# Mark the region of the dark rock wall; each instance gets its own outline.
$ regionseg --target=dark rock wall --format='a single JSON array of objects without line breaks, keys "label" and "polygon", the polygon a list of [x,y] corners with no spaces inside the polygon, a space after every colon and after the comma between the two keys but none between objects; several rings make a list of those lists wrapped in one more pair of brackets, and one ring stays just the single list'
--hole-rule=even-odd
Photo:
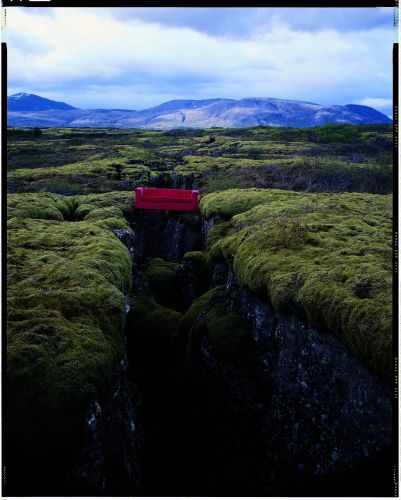
[{"label": "dark rock wall", "polygon": [[194,250],[200,250],[202,246],[201,235],[201,218],[197,215],[189,215],[184,212],[170,212],[155,210],[143,210],[138,213],[132,223],[136,235],[137,249],[137,253],[136,257],[140,261],[147,258],[160,257],[168,261],[177,262],[182,258],[185,253]]},{"label": "dark rock wall", "polygon": [[[199,333],[192,326],[180,336],[188,357],[186,365],[188,373],[206,399],[209,410],[208,421],[216,437],[216,448],[222,450],[227,469],[221,466],[222,475],[219,479],[227,489],[225,494],[263,495],[328,494],[328,487],[340,495],[365,494],[391,494],[391,469],[389,465],[392,435],[391,389],[368,372],[352,357],[344,343],[329,333],[317,332],[293,317],[275,314],[267,305],[244,288],[237,285],[228,272],[226,307],[238,313],[250,323],[251,346],[241,359],[225,361],[215,357],[210,333],[202,333],[201,343],[193,340]],[[202,329],[202,311],[198,316],[197,330]],[[376,476],[360,478],[370,470],[374,471]],[[386,461],[387,471],[380,470]]]},{"label": "dark rock wall", "polygon": [[138,393],[134,392],[128,381],[127,372],[127,359],[122,359],[119,365],[115,367],[111,384],[101,399],[93,403],[86,412],[86,420],[85,445],[71,472],[69,483],[70,494],[97,496],[103,495],[114,496],[124,496],[138,494],[141,488],[141,460],[143,435],[140,423],[138,425],[138,415],[140,407],[140,398]]}]

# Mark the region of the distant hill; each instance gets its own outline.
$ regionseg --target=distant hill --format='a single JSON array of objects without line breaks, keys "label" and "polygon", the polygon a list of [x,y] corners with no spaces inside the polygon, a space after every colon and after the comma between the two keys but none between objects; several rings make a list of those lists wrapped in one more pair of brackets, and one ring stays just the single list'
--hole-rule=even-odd
[{"label": "distant hill", "polygon": [[155,107],[139,111],[131,110],[104,109],[86,110],[75,108],[65,103],[53,101],[33,94],[19,93],[8,97],[8,127],[86,127],[168,129],[183,128],[201,128],[222,127],[229,128],[259,126],[293,127],[306,128],[332,123],[361,124],[392,123],[391,119],[371,107],[349,104],[344,106],[336,105],[325,106],[308,102],[270,98],[245,98],[240,100],[226,99],[191,100],[177,100],[166,102]]},{"label": "distant hill", "polygon": [[7,100],[8,104],[8,111],[13,112],[28,112],[37,111],[60,110],[70,110],[77,109],[63,102],[59,102],[48,99],[38,96],[34,94],[24,93],[18,93],[11,96],[9,96]]}]

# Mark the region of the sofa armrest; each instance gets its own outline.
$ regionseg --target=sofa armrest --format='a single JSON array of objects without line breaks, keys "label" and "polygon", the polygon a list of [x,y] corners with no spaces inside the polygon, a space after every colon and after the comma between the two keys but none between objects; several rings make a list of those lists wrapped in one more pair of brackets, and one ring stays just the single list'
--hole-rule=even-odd
[{"label": "sofa armrest", "polygon": [[139,199],[142,199],[143,197],[143,189],[145,188],[141,187],[137,187],[135,190],[135,196],[138,196]]}]

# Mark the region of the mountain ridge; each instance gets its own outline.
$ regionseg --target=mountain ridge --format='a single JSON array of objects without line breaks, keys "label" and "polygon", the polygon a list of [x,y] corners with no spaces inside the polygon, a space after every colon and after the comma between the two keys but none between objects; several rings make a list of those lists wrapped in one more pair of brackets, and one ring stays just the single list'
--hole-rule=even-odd
[{"label": "mountain ridge", "polygon": [[8,109],[12,108],[13,111],[42,111],[55,109],[62,110],[71,110],[76,108],[66,103],[52,100],[33,94],[21,92],[7,97]]},{"label": "mountain ridge", "polygon": [[392,123],[390,118],[371,107],[356,104],[336,105],[322,105],[310,102],[263,97],[249,97],[238,100],[221,98],[198,100],[171,100],[151,108],[139,110],[103,109],[79,109],[63,102],[50,100],[34,94],[18,93],[8,97],[8,126],[41,127],[82,127],[105,128],[142,128],[168,130],[176,128],[209,128],[213,127],[232,128],[259,126],[294,127],[305,128],[323,125],[328,123],[357,124]]}]

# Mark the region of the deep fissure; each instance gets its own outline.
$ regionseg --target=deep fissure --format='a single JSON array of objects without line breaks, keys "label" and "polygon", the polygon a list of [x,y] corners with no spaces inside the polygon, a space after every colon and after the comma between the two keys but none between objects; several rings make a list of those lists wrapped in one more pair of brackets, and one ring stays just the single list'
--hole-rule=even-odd
[{"label": "deep fissure", "polygon": [[[349,449],[350,457],[347,463],[356,462],[343,470],[335,464],[341,456],[336,452],[316,451],[316,456],[309,457],[308,440],[320,440],[318,423],[305,423],[310,417],[302,405],[315,407],[311,413],[321,412],[325,418],[325,397],[310,401],[292,394],[287,413],[279,414],[279,410],[272,411],[273,384],[280,370],[291,379],[292,371],[277,367],[277,345],[271,341],[272,332],[277,337],[283,327],[304,334],[305,326],[293,319],[281,321],[272,311],[265,316],[269,306],[236,284],[235,277],[226,263],[216,264],[206,286],[198,272],[182,260],[185,253],[203,250],[211,221],[203,221],[199,215],[156,211],[142,211],[130,223],[135,233],[134,280],[131,296],[132,306],[127,319],[126,332],[130,382],[139,388],[141,399],[140,421],[143,428],[142,483],[141,494],[154,496],[197,495],[319,495],[328,489],[338,495],[364,492],[369,495],[383,490],[383,484],[387,484],[391,460],[391,448],[385,443],[373,459],[369,453],[362,459],[357,452],[357,443]],[[236,321],[244,319],[252,324],[253,346],[244,346],[246,356],[223,352],[221,365],[209,354],[217,351],[210,336],[204,334],[204,319],[209,312],[228,318],[233,311],[238,313]],[[167,314],[164,309],[155,313],[153,308],[162,307],[180,314],[187,312],[192,304],[207,291],[219,290],[216,296],[196,316],[187,335],[188,344],[195,342],[197,347],[183,345],[180,335],[172,336],[170,316],[156,320],[153,316]],[[157,259],[159,266],[168,266],[176,262],[176,283],[165,296],[154,290],[145,276]],[[307,445],[298,444],[298,454],[304,454],[306,464],[298,459],[285,463],[292,437],[285,438],[286,419],[301,418],[299,423],[291,423],[300,432],[293,435],[294,440],[304,431]],[[335,405],[341,405],[345,396],[340,394],[326,399],[334,406],[326,411],[340,421],[332,424],[340,428],[343,410]],[[371,393],[367,398],[376,397],[383,388],[361,370],[358,377]],[[347,356],[345,347],[329,340],[328,356]],[[314,477],[310,463],[318,462],[319,454],[330,457],[320,467],[322,474]],[[332,381],[341,386],[341,376],[333,369]],[[307,329],[312,347],[317,338]],[[295,418],[291,414],[291,404],[297,408]],[[313,368],[326,382],[326,374]],[[281,432],[275,428],[278,424],[284,428]]]},{"label": "deep fissure", "polygon": [[[144,275],[153,259],[162,259],[166,262],[181,263],[178,269],[176,287],[171,293],[178,295],[175,310],[185,313],[196,298],[212,287],[212,283],[205,284],[193,283],[202,279],[181,261],[186,252],[199,251],[204,248],[204,230],[201,217],[197,214],[182,215],[172,212],[144,211],[139,213],[131,223],[135,233],[137,245],[134,259],[135,275],[132,294],[133,307],[128,314],[126,332],[131,381],[139,386],[142,397],[142,421],[144,430],[143,459],[143,493],[147,495],[183,495],[238,494],[241,490],[245,495],[258,479],[257,463],[262,464],[261,452],[258,448],[257,426],[253,426],[251,420],[245,422],[225,414],[224,408],[211,401],[207,386],[192,373],[185,364],[185,355],[179,338],[175,338],[171,343],[161,341],[166,325],[162,322],[156,326],[140,323],[145,330],[138,333],[138,323],[135,319],[135,311],[139,298],[153,300],[164,307],[170,305],[155,294]],[[253,468],[240,459],[244,452],[249,457],[253,455]],[[195,332],[198,327],[196,319],[192,328]],[[249,449],[244,450],[244,443],[248,443]],[[205,314],[207,308],[199,314]]]},{"label": "deep fissure", "polygon": [[[206,404],[205,396],[195,385],[194,381],[185,378],[180,362],[178,344],[174,342],[170,345],[156,342],[155,337],[163,337],[163,321],[152,332],[152,325],[147,325],[146,335],[135,334],[135,327],[132,327],[132,314],[128,313],[126,330],[131,380],[138,385],[142,395],[142,421],[144,430],[143,459],[143,493],[147,495],[183,495],[195,490],[206,493],[214,483],[207,476],[211,457],[210,450],[212,446],[210,429],[205,412]],[[135,220],[131,222],[136,235],[137,247],[135,277],[133,288],[133,297],[156,298],[144,274],[151,259],[163,259],[167,262],[180,262],[186,252],[202,249],[201,220],[199,215],[185,215],[155,211],[145,211],[138,214]],[[185,276],[181,272],[181,277],[176,284],[177,289],[170,292],[176,296],[175,310],[182,312],[186,311],[192,302],[185,293]]]}]

